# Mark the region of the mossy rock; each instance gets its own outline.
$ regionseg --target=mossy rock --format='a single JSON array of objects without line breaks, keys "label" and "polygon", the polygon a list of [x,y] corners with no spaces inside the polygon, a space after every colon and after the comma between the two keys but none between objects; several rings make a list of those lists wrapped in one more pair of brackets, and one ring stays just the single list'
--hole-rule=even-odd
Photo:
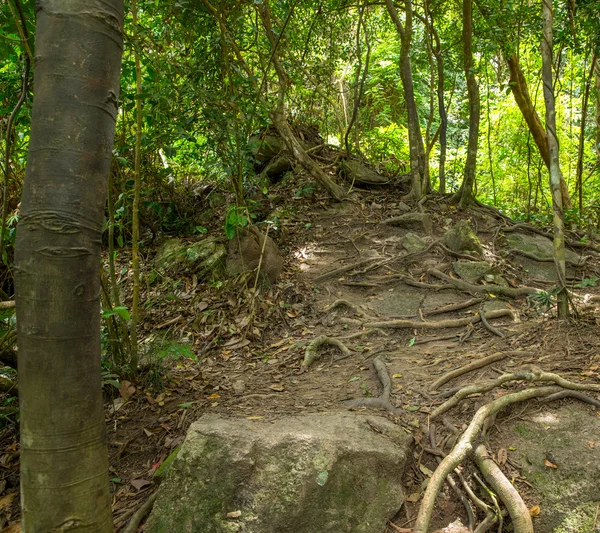
[{"label": "mossy rock", "polygon": [[225,264],[226,251],[225,246],[213,238],[209,237],[189,244],[178,238],[169,239],[162,243],[154,259],[154,266],[162,273],[173,276],[185,274],[195,274],[199,280],[210,279],[217,279],[223,275]]},{"label": "mossy rock", "polygon": [[471,254],[479,256],[483,256],[483,248],[479,239],[467,221],[463,220],[458,222],[443,235],[443,242],[447,247],[456,252],[461,253]]},{"label": "mossy rock", "polygon": [[[167,472],[145,530],[149,533],[193,532],[198,533],[222,533],[236,531],[248,533],[335,533],[343,531],[370,533],[383,530],[387,520],[393,517],[403,503],[402,479],[406,462],[410,454],[411,437],[384,417],[356,415],[352,413],[335,413],[303,415],[280,419],[275,422],[224,418],[214,415],[205,415],[192,425],[180,452]],[[369,424],[376,426],[383,434],[371,431]],[[237,512],[236,518],[228,517],[228,513]]]}]

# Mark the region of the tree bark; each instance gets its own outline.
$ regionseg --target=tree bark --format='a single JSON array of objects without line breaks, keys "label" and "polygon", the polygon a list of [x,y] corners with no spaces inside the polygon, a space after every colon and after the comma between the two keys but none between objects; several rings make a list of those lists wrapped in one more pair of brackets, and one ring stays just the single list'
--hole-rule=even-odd
[{"label": "tree bark", "polygon": [[15,272],[19,355],[18,359],[21,433],[21,476],[22,530],[28,533],[71,530],[113,532],[108,472],[108,458],[101,381],[100,354],[100,282],[99,275],[101,237],[117,110],[122,43],[123,0],[115,0],[93,3],[82,0],[46,0],[37,2],[35,81],[31,136],[15,253]]},{"label": "tree bark", "polygon": [[479,87],[475,76],[472,47],[473,36],[472,15],[472,0],[463,0],[463,58],[467,87],[469,106],[469,132],[467,156],[464,173],[463,182],[457,194],[457,199],[461,208],[465,208],[473,204],[475,200],[473,191],[475,180],[478,146],[478,140],[480,121],[480,100]]},{"label": "tree bark", "polygon": [[597,156],[597,164],[600,164],[600,61],[597,61],[596,66],[594,77],[595,77],[595,92],[594,96],[595,104],[595,114],[594,118],[595,128],[595,149]]},{"label": "tree bark", "polygon": [[410,54],[412,35],[412,5],[411,0],[405,0],[405,22],[403,26],[392,0],[386,0],[386,6],[398,33],[401,43],[401,47],[399,65],[402,84],[407,108],[408,120],[408,132],[409,138],[412,187],[410,194],[411,199],[418,200],[427,193],[430,187],[428,162],[426,156],[415,97]]},{"label": "tree bark", "polygon": [[546,124],[548,147],[550,158],[550,183],[553,203],[554,235],[554,260],[557,270],[557,282],[559,289],[557,297],[558,317],[565,320],[569,315],[568,294],[566,288],[565,248],[564,219],[560,180],[561,175],[559,164],[558,142],[556,130],[555,105],[553,86],[552,63],[552,48],[553,44],[552,27],[553,23],[552,0],[542,0],[543,16],[543,36],[541,45],[542,59],[542,74],[546,112]]}]

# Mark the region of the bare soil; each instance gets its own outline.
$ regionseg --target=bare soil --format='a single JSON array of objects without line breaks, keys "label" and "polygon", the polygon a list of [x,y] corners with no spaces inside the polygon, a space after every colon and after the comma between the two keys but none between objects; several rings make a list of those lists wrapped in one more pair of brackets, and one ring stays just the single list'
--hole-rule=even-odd
[{"label": "bare soil", "polygon": [[[145,288],[141,348],[166,337],[190,345],[198,361],[187,358],[150,360],[137,382],[117,390],[107,386],[107,422],[116,529],[120,530],[154,490],[152,473],[183,440],[189,424],[204,413],[276,419],[293,413],[345,409],[344,400],[376,397],[382,388],[371,363],[376,356],[385,362],[392,380],[392,404],[403,411],[384,413],[413,433],[415,439],[414,460],[406,473],[407,502],[386,530],[391,533],[412,526],[429,472],[436,468],[435,457],[429,453],[429,413],[446,398],[428,391],[432,383],[444,373],[492,353],[510,351],[515,355],[446,383],[441,391],[492,379],[531,363],[576,382],[599,382],[600,359],[597,307],[592,303],[583,306],[583,298],[600,294],[600,288],[587,281],[599,274],[600,262],[592,249],[584,267],[571,269],[573,291],[582,298],[576,301],[580,314],[568,322],[557,322],[552,305],[546,309],[539,298],[510,299],[488,293],[471,294],[436,286],[444,283],[429,274],[431,267],[457,277],[451,270],[454,257],[436,245],[423,254],[406,255],[401,242],[408,231],[436,240],[460,218],[469,221],[483,243],[486,260],[494,264],[511,287],[534,286],[549,292],[553,284],[535,278],[512,256],[504,256],[503,226],[511,223],[491,210],[478,208],[465,212],[457,211],[445,197],[432,197],[423,207],[433,220],[433,235],[386,225],[381,221],[402,213],[401,197],[375,191],[358,191],[351,202],[337,205],[317,196],[292,200],[286,207],[288,215],[272,233],[285,257],[285,271],[278,284],[253,290],[232,280],[221,285],[189,279],[158,279]],[[501,413],[487,430],[485,442],[492,453],[508,449],[509,460],[503,467],[531,509],[544,500],[527,478],[516,455],[526,445],[515,440],[513,426],[539,413],[542,407],[532,401]],[[15,424],[7,424],[1,436],[0,482],[4,491],[0,499],[4,531],[18,531],[18,434]],[[407,318],[418,323],[475,317],[484,304],[486,310],[505,308],[514,314],[489,321],[504,337],[496,336],[479,322],[456,328],[367,328],[362,324]],[[466,522],[464,507],[448,489],[439,496],[432,527],[442,527],[459,518]],[[497,395],[498,390],[467,400],[449,413],[448,419],[457,429],[468,423],[477,408]],[[340,339],[351,352],[346,357],[335,347],[326,345],[319,350],[321,357],[306,370],[301,367],[308,344],[320,335]],[[477,297],[484,301],[458,311],[430,315],[426,312]],[[597,417],[599,410],[572,400],[560,400],[589,417]],[[317,282],[318,277],[354,263],[361,266]],[[450,432],[439,423],[434,442],[440,448]],[[546,510],[542,507],[535,531],[548,532],[542,520]],[[328,306],[341,299],[353,304],[328,310]],[[153,253],[148,250],[145,271],[150,272]],[[463,472],[469,480],[472,467],[467,463]],[[429,283],[432,287],[410,285],[406,282]]]}]

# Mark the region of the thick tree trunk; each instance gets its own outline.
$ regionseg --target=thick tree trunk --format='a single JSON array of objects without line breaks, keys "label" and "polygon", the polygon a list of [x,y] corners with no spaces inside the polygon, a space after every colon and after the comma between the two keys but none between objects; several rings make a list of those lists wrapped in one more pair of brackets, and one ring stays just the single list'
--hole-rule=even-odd
[{"label": "thick tree trunk", "polygon": [[552,77],[552,48],[553,44],[552,29],[553,20],[552,7],[552,0],[542,0],[543,14],[543,37],[541,45],[542,57],[542,74],[546,112],[546,125],[548,144],[548,149],[550,157],[550,182],[553,202],[554,224],[554,260],[557,270],[557,283],[559,287],[559,292],[557,296],[558,304],[558,317],[562,319],[568,318],[569,312],[568,294],[566,288],[565,249],[564,220],[562,197],[560,187],[560,169],[559,164],[558,141],[556,131],[555,106]]},{"label": "thick tree trunk", "polygon": [[433,17],[431,17],[431,28],[436,44],[433,50],[436,58],[438,75],[437,86],[438,107],[440,119],[440,133],[439,178],[440,183],[439,188],[439,192],[443,194],[446,192],[445,167],[447,147],[447,127],[448,121],[444,98],[445,94],[445,74],[441,43],[433,24]]},{"label": "thick tree trunk", "polygon": [[469,132],[467,156],[464,173],[463,182],[457,195],[457,199],[461,208],[465,208],[474,203],[475,200],[473,191],[475,180],[478,146],[478,140],[480,121],[480,99],[479,88],[475,77],[472,47],[473,34],[472,19],[472,0],[463,0],[463,55],[464,67],[467,84],[469,107]]},{"label": "thick tree trunk", "polygon": [[48,0],[37,3],[35,82],[31,136],[15,253],[15,271],[19,354],[18,359],[20,399],[22,526],[25,533],[73,530],[103,532],[113,532],[108,472],[108,458],[100,370],[100,266],[101,236],[117,109],[122,42],[123,0],[113,0],[93,4],[83,0]]},{"label": "thick tree trunk", "polygon": [[415,98],[410,54],[412,35],[412,5],[411,0],[405,0],[405,9],[406,13],[405,24],[401,22],[392,0],[386,0],[386,6],[399,35],[401,42],[401,49],[399,67],[407,109],[412,183],[412,189],[410,193],[411,199],[418,200],[430,189],[429,173],[429,167],[426,155]]}]

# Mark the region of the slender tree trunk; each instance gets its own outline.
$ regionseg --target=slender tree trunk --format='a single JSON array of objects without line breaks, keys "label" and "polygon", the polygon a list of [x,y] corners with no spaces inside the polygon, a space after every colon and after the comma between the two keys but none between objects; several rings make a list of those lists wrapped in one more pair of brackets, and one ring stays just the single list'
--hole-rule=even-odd
[{"label": "slender tree trunk", "polygon": [[[513,51],[509,52],[505,42],[501,47],[502,53],[509,69],[510,76],[509,83],[514,98],[523,116],[546,167],[550,170],[550,158],[546,133],[530,95],[526,79],[522,70],[517,53]],[[571,201],[567,185],[561,172],[560,179],[560,185],[563,205],[566,207],[571,207]],[[491,20],[491,14],[490,10],[484,3],[479,0],[475,0],[480,12],[489,20]]]},{"label": "slender tree trunk", "polygon": [[386,6],[399,35],[401,44],[399,67],[407,109],[408,119],[408,132],[409,138],[412,187],[410,194],[411,199],[418,200],[430,189],[429,168],[426,156],[415,97],[410,55],[412,36],[412,5],[411,0],[405,0],[405,22],[403,26],[392,0],[386,0]]},{"label": "slender tree trunk", "polygon": [[552,193],[554,220],[554,259],[557,270],[557,281],[559,288],[559,292],[557,296],[558,304],[558,318],[563,319],[569,318],[569,310],[568,295],[566,287],[565,248],[564,221],[562,198],[560,187],[560,174],[558,144],[556,129],[554,93],[553,88],[552,61],[552,48],[553,44],[552,27],[553,23],[552,0],[542,0],[543,14],[543,37],[541,45],[542,57],[542,75],[546,108],[546,123],[548,146],[550,157],[550,184]]},{"label": "slender tree trunk", "polygon": [[15,272],[19,353],[18,357],[20,402],[22,529],[27,533],[73,530],[103,532],[113,532],[108,472],[108,458],[100,370],[100,265],[101,237],[117,110],[122,43],[123,1],[115,0],[93,3],[82,0],[49,0],[37,3],[35,81],[31,136],[15,254]]},{"label": "slender tree trunk", "polygon": [[472,0],[463,0],[463,57],[469,104],[469,134],[467,154],[467,158],[465,166],[463,182],[457,194],[457,199],[461,208],[465,208],[474,203],[475,199],[473,191],[475,182],[475,177],[478,147],[478,140],[480,121],[480,99],[479,88],[475,77],[472,46],[473,35],[472,18]]},{"label": "slender tree trunk", "polygon": [[591,80],[594,75],[597,62],[597,56],[593,54],[591,67],[588,75],[585,80],[582,100],[581,111],[580,130],[578,148],[578,153],[576,173],[576,179],[578,194],[578,204],[580,221],[583,214],[583,161],[584,151],[585,133],[587,118],[587,114],[590,90],[591,86]]},{"label": "slender tree trunk", "polygon": [[597,164],[600,165],[600,61],[597,61],[596,66],[594,77],[595,79],[595,92],[594,96],[595,106],[595,114],[594,118],[595,130],[595,149],[597,156]]}]

